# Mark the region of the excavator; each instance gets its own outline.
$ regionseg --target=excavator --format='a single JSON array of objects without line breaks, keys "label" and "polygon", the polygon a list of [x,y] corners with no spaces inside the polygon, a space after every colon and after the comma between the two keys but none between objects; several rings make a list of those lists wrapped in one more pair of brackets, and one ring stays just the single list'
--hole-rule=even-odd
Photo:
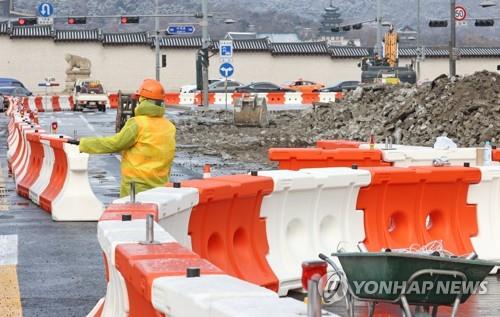
[{"label": "excavator", "polygon": [[382,57],[376,52],[372,58],[364,58],[359,65],[362,69],[361,82],[367,84],[398,84],[402,82],[405,83],[416,84],[416,73],[413,68],[413,64],[402,67],[399,66],[399,58],[398,54],[399,42],[399,35],[395,30],[393,25],[391,25],[388,32],[384,35],[383,44],[383,55]]}]

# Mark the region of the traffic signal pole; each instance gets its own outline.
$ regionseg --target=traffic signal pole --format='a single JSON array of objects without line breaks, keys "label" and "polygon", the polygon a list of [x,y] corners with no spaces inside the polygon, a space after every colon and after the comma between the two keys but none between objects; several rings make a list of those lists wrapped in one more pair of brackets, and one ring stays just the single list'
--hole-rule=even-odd
[{"label": "traffic signal pole", "polygon": [[159,8],[159,0],[155,0],[155,16],[156,14],[155,21],[155,47],[156,67],[156,80],[160,82],[160,31],[160,27],[158,14]]},{"label": "traffic signal pole", "polygon": [[[202,49],[204,52],[208,51],[209,47],[208,21],[208,0],[202,0],[202,19],[201,23],[202,33]],[[208,82],[209,78],[208,67],[208,59],[207,57],[207,62],[202,65],[202,71],[203,91],[202,95],[203,97],[202,104],[204,107],[208,107],[209,103]],[[208,53],[207,56],[208,57]]]},{"label": "traffic signal pole", "polygon": [[450,78],[456,76],[456,60],[457,56],[456,51],[456,23],[455,18],[456,0],[450,0],[450,28],[451,30],[449,46],[449,68]]}]

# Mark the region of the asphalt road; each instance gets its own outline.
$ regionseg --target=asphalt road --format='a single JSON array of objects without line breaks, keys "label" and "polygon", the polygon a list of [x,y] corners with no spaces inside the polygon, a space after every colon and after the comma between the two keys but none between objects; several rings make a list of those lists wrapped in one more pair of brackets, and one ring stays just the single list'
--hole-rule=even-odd
[{"label": "asphalt road", "polygon": [[[0,164],[2,171],[0,179],[0,236],[17,235],[18,239],[17,269],[24,317],[56,317],[85,316],[105,293],[104,268],[96,235],[96,223],[56,223],[51,220],[50,215],[28,201],[17,196],[12,178],[7,178],[6,157],[6,118],[0,115]],[[62,113],[41,115],[41,125],[48,129],[52,121],[58,121],[61,134],[82,136],[97,135],[104,136],[114,134],[114,124],[115,112],[110,111],[106,113]],[[99,198],[106,204],[118,197],[119,179],[119,156],[114,155],[91,156],[89,164],[89,176],[92,187]],[[489,277],[488,282],[488,294],[474,297],[460,309],[459,316],[500,316],[500,283],[498,277]],[[173,180],[200,177],[204,163],[220,164],[218,158],[188,155],[180,151],[177,155],[173,171]],[[247,164],[234,163],[233,165],[221,164],[216,173],[244,172],[248,170]],[[399,316],[395,307],[383,306],[379,309],[386,315]],[[345,311],[343,305],[338,304],[328,309],[342,315]],[[359,304],[356,316],[366,316],[366,305]],[[438,316],[449,316],[449,310],[444,309]],[[175,119],[175,111],[168,115]],[[7,316],[0,310],[0,317]]]}]

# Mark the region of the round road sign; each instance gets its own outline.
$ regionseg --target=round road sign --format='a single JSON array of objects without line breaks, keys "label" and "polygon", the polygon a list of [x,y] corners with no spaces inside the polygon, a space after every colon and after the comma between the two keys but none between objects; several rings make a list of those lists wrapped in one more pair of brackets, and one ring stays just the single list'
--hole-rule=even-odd
[{"label": "round road sign", "polygon": [[457,5],[455,9],[455,17],[456,21],[464,21],[467,16],[467,12],[465,7],[460,5]]}]

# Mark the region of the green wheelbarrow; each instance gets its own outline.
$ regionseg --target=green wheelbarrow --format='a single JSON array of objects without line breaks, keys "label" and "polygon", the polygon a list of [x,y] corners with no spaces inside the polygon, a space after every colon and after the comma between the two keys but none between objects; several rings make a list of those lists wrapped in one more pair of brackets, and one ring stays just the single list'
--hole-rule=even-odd
[{"label": "green wheelbarrow", "polygon": [[[377,303],[392,303],[400,306],[405,317],[418,316],[437,316],[438,306],[452,306],[451,317],[455,317],[460,304],[465,302],[473,294],[479,294],[486,291],[486,285],[484,280],[498,263],[487,261],[465,259],[465,258],[390,252],[381,253],[335,253],[331,255],[338,258],[343,270],[339,269],[333,261],[324,255],[320,254],[320,258],[328,263],[333,267],[338,279],[335,291],[341,286],[344,290],[348,316],[354,317],[354,300],[368,302],[369,317],[373,317]],[[414,315],[411,311],[410,306],[416,306]]]}]

